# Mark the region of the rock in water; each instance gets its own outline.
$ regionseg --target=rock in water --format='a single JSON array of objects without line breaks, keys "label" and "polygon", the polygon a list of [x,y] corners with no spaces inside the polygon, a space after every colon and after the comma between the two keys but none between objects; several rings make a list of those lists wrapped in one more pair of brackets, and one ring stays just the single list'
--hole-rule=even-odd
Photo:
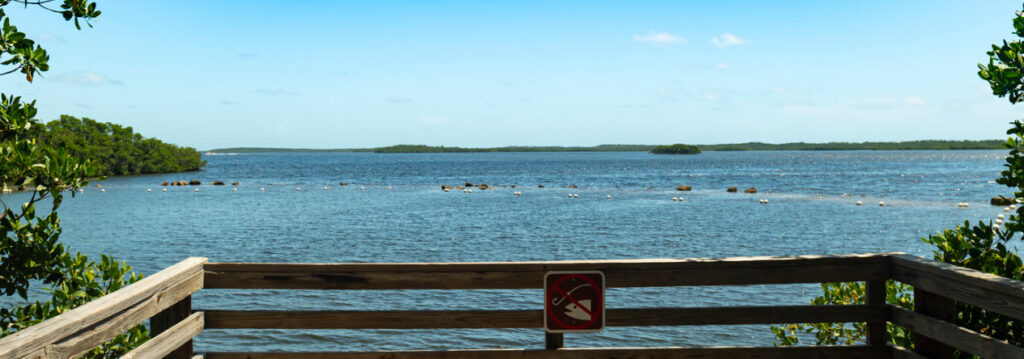
[{"label": "rock in water", "polygon": [[750,187],[743,192],[748,193],[757,193],[757,189],[753,187]]},{"label": "rock in water", "polygon": [[726,191],[732,193],[738,192],[738,188],[735,186],[731,186],[733,187],[729,187]]},{"label": "rock in water", "polygon": [[1010,205],[1014,203],[1013,199],[1007,198],[1001,196],[999,197],[993,197],[989,200],[991,205],[1002,206]]},{"label": "rock in water", "polygon": [[675,190],[680,191],[691,191],[692,189],[692,187],[687,185],[681,185],[677,187],[676,186]]}]

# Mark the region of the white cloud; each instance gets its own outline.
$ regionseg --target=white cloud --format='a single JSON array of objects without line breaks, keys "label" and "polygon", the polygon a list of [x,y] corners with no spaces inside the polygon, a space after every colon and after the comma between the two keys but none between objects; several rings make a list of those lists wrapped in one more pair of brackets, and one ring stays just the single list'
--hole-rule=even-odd
[{"label": "white cloud", "polygon": [[711,43],[718,47],[728,47],[730,46],[747,44],[748,40],[740,38],[730,33],[723,33],[722,35],[715,37],[711,38]]},{"label": "white cloud", "polygon": [[664,32],[651,31],[650,33],[645,35],[637,34],[632,37],[635,42],[652,43],[661,46],[679,44],[685,44],[689,41],[684,37]]},{"label": "white cloud", "polygon": [[910,96],[909,96],[904,99],[904,103],[908,105],[912,105],[916,106],[921,105],[926,105],[927,103],[922,97],[914,95]]},{"label": "white cloud", "polygon": [[56,81],[68,84],[88,86],[95,85],[103,85],[107,84],[116,85],[125,85],[122,81],[110,78],[91,72],[79,72],[81,73],[63,74],[55,77]]},{"label": "white cloud", "polygon": [[716,70],[727,70],[732,69],[731,65],[728,64],[723,62],[724,63],[719,63],[713,66],[715,67],[712,67]]}]

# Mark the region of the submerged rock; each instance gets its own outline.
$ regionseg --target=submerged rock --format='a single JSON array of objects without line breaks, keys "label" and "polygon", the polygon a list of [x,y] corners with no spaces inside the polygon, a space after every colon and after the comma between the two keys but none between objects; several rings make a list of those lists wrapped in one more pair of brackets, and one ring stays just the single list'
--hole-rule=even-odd
[{"label": "submerged rock", "polygon": [[193,179],[188,182],[188,185],[201,185],[202,183],[201,181]]},{"label": "submerged rock", "polygon": [[221,181],[218,180],[213,182],[213,185],[217,185],[220,186],[225,185],[225,183]]},{"label": "submerged rock", "polygon": [[677,187],[676,186],[675,190],[680,191],[691,191],[692,189],[692,187],[687,185],[681,185]]},{"label": "submerged rock", "polygon": [[734,193],[738,192],[738,188],[735,186],[731,186],[733,187],[729,187],[726,191],[732,193]]},{"label": "submerged rock", "polygon": [[755,187],[751,187],[743,191],[746,193],[757,193],[757,189]]}]

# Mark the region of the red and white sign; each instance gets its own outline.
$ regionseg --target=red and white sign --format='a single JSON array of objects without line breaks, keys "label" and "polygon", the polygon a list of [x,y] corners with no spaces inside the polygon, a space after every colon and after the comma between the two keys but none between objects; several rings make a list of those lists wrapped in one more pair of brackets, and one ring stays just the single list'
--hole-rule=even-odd
[{"label": "red and white sign", "polygon": [[549,272],[544,276],[545,299],[544,320],[545,330],[550,333],[567,333],[596,332],[602,330],[605,325],[605,306],[604,295],[605,281],[603,273],[598,271],[582,271],[578,272]]}]

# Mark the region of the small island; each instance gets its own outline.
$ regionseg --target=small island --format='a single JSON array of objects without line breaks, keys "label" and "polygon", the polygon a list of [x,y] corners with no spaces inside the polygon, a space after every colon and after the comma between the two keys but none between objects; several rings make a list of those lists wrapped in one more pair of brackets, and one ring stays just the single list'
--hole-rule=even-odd
[{"label": "small island", "polygon": [[651,153],[656,154],[673,154],[677,155],[682,154],[698,154],[702,152],[698,147],[690,145],[681,144],[677,144],[679,143],[671,145],[661,145],[654,147],[651,151]]}]

